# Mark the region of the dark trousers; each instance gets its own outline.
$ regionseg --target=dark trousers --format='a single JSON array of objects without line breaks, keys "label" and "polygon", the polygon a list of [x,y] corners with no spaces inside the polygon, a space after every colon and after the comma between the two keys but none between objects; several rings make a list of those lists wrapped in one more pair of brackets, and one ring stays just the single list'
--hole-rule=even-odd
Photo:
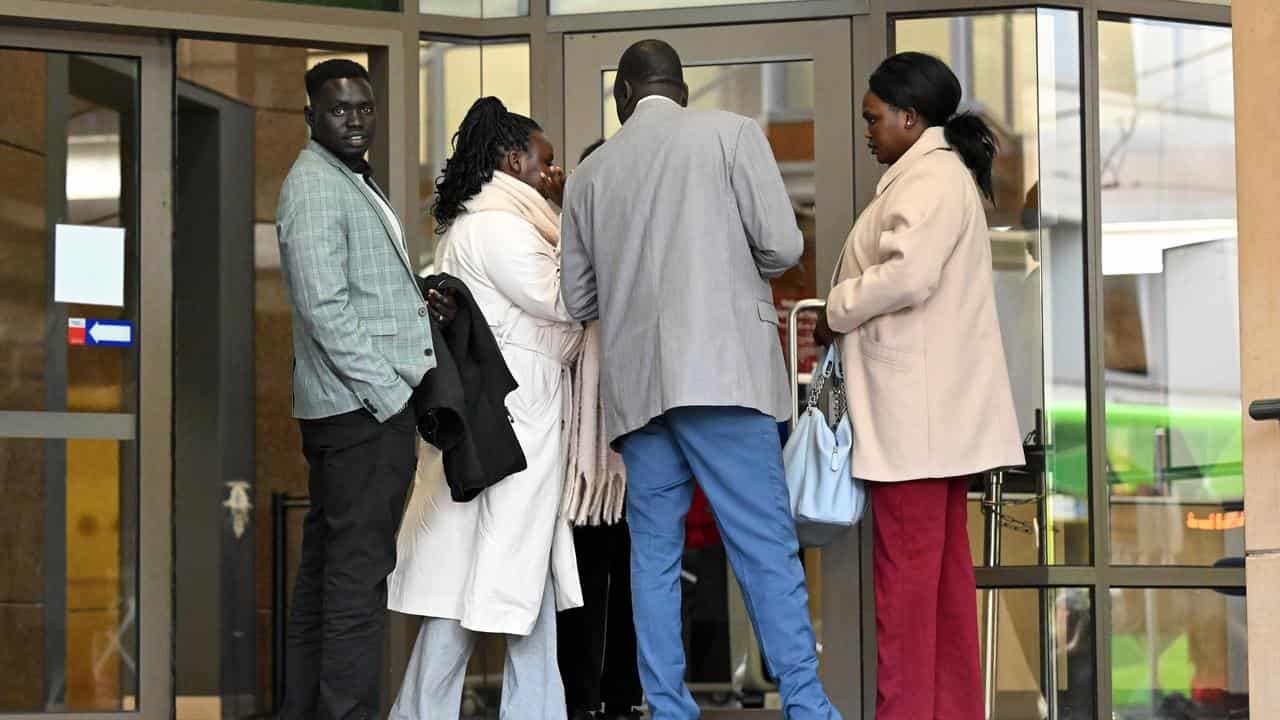
[{"label": "dark trousers", "polygon": [[310,467],[309,487],[311,507],[304,521],[302,553],[292,600],[287,639],[286,690],[281,717],[290,720],[364,720],[378,717],[386,609],[386,578],[395,566],[397,532],[416,465],[416,428],[412,413],[406,410],[382,424],[362,410],[324,419],[301,421],[304,454]]},{"label": "dark trousers", "polygon": [[584,599],[584,607],[562,612],[558,619],[558,656],[568,707],[572,710],[598,710],[603,704],[610,709],[629,710],[642,704],[642,693],[637,664],[636,637],[632,613],[630,573],[630,534],[624,521],[613,526],[581,527],[574,529],[575,546]]}]

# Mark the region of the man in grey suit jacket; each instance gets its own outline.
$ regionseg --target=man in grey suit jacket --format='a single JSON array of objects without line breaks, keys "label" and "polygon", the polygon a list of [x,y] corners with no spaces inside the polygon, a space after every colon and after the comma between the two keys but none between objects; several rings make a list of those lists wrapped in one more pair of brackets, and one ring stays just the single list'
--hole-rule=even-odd
[{"label": "man in grey suit jacket", "polygon": [[300,421],[304,454],[310,466],[309,488],[311,507],[304,524],[303,544],[289,622],[287,676],[282,718],[359,719],[377,717],[386,604],[386,578],[395,565],[395,536],[416,466],[416,427],[409,400],[435,362],[427,313],[452,317],[452,298],[422,296],[406,248],[403,228],[385,195],[371,177],[365,155],[376,134],[376,105],[366,69],[355,63],[339,59],[320,64],[306,74],[312,142],[300,153],[284,184],[278,206],[278,230],[283,272],[293,309],[294,415]]},{"label": "man in grey suit jacket", "polygon": [[680,58],[670,46],[650,39],[629,48],[621,59],[614,94],[623,129],[581,165],[570,179],[562,219],[562,290],[568,310],[579,320],[602,320],[602,381],[609,438],[622,452],[628,475],[627,515],[633,540],[633,589],[642,683],[655,720],[698,718],[699,710],[684,683],[685,663],[681,634],[679,565],[695,477],[713,508],[770,668],[778,680],[788,719],[839,718],[818,681],[815,637],[809,620],[807,592],[783,473],[776,421],[790,417],[789,399],[769,279],[785,272],[800,259],[804,245],[785,187],[763,132],[753,120],[728,113],[689,111]]}]

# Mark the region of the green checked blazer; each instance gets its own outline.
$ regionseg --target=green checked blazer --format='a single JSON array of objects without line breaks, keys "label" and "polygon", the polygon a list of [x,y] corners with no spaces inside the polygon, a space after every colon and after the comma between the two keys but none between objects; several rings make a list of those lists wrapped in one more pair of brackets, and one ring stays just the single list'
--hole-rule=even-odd
[{"label": "green checked blazer", "polygon": [[377,189],[313,140],[301,153],[286,178],[279,201],[277,226],[283,274],[293,311],[293,416],[302,419],[325,418],[364,408],[383,422],[406,406],[415,388],[435,363],[426,306],[408,256],[396,240],[396,227],[379,207]]}]

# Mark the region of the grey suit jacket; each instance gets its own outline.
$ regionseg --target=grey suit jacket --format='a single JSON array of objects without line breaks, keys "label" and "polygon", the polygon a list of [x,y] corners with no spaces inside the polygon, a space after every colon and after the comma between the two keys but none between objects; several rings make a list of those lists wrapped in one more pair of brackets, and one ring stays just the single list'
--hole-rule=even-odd
[{"label": "grey suit jacket", "polygon": [[602,320],[602,384],[610,442],[641,427],[668,410],[688,406],[741,406],[783,419],[790,417],[789,394],[769,281],[799,262],[804,243],[779,171],[763,132],[753,120],[729,113],[685,110],[664,99],[644,100],[622,130],[588,158],[569,180],[562,218],[562,292],[569,312],[578,320]]},{"label": "grey suit jacket", "polygon": [[293,308],[293,348],[294,354],[293,415],[305,419],[325,418],[363,408],[383,422],[406,406],[413,390],[435,363],[426,306],[407,255],[394,238],[396,229],[377,203],[377,190],[313,140],[300,154],[284,183],[278,206],[278,232],[283,274]]}]

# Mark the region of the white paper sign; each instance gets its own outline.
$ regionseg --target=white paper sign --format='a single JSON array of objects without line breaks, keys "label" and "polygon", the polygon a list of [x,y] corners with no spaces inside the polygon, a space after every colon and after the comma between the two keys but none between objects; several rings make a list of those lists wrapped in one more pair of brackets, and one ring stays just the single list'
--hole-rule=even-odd
[{"label": "white paper sign", "polygon": [[125,231],[121,228],[66,225],[57,225],[55,236],[55,279],[54,298],[56,302],[120,307],[124,306]]}]

